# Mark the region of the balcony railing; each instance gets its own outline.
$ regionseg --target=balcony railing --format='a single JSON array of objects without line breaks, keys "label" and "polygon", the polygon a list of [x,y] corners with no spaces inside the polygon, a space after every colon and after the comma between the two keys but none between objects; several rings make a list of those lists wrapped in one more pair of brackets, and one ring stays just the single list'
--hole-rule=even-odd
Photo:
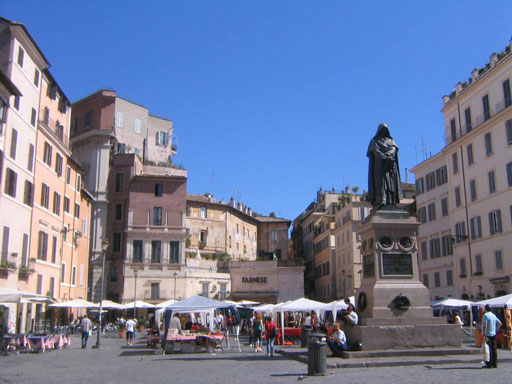
[{"label": "balcony railing", "polygon": [[445,137],[446,145],[448,145],[459,139],[470,132],[475,129],[489,119],[512,105],[512,98],[505,98],[495,104],[494,108],[490,108],[489,113],[483,113],[475,117],[474,122],[463,126],[462,134],[458,129],[456,133],[455,137],[453,137],[451,132]]},{"label": "balcony railing", "polygon": [[48,131],[59,141],[63,144],[66,149],[69,149],[69,137],[65,134],[64,130],[64,126],[48,117],[49,116],[45,116],[44,112],[39,113],[43,118],[39,120],[39,124],[47,128]]}]

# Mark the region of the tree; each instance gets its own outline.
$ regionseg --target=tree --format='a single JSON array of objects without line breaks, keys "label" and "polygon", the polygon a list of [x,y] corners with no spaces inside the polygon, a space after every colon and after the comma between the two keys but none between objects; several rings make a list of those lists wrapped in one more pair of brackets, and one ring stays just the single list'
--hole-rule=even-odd
[{"label": "tree", "polygon": [[276,217],[275,212],[270,212],[269,215],[269,217],[275,218]]}]

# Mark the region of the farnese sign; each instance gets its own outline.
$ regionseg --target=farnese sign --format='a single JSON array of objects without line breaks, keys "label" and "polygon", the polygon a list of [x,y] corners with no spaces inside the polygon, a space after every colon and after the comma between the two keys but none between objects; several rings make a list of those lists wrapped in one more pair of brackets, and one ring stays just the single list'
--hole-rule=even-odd
[{"label": "farnese sign", "polygon": [[267,283],[267,278],[266,276],[264,277],[242,277],[242,282],[245,283]]}]

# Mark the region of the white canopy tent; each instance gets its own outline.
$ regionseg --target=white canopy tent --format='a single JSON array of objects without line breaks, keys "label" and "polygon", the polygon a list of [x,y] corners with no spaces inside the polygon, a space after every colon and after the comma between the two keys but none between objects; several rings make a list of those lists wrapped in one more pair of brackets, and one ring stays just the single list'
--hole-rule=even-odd
[{"label": "white canopy tent", "polygon": [[52,300],[46,296],[41,295],[25,291],[7,288],[0,288],[0,303],[20,303],[20,300],[25,299],[35,299],[44,301],[47,300]]},{"label": "white canopy tent", "polygon": [[284,329],[284,312],[296,312],[313,311],[311,310],[319,311],[323,311],[332,310],[332,305],[312,300],[305,298],[301,298],[290,302],[275,306],[273,310],[274,314],[281,313],[282,342],[284,346],[284,338],[285,334]]},{"label": "white canopy tent", "polygon": [[447,299],[442,300],[431,303],[431,307],[451,307],[464,308],[468,309],[474,303],[470,301],[451,298],[447,298]]},{"label": "white canopy tent", "polygon": [[70,301],[57,303],[48,305],[51,307],[64,308],[99,308],[99,304],[97,304],[81,299],[76,299]]},{"label": "white canopy tent", "polygon": [[[329,305],[333,306],[332,307],[333,319],[336,320],[335,316],[336,316],[337,311],[342,310],[346,310],[348,307],[343,298],[342,300],[330,302]],[[355,309],[355,298],[356,297],[352,296],[348,298],[350,302],[353,306]]]},{"label": "white canopy tent", "polygon": [[172,299],[156,304],[156,307],[160,309],[165,308],[170,305],[174,304],[176,301],[173,299]]},{"label": "white canopy tent", "polygon": [[488,304],[492,306],[493,307],[505,307],[509,309],[512,309],[512,294],[507,294],[509,295],[506,295],[490,299],[484,300],[477,302],[472,302],[471,305],[474,306],[483,307]]},{"label": "white canopy tent", "polygon": [[155,305],[142,301],[138,300],[126,303],[122,305],[123,309],[129,309],[138,308],[147,309],[151,309],[155,308]]}]

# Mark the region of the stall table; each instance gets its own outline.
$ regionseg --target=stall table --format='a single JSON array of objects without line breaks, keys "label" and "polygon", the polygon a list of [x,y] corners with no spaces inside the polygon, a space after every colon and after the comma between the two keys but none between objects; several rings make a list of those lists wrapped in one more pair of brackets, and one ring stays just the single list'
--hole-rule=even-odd
[{"label": "stall table", "polygon": [[[211,352],[216,349],[220,345],[222,349],[222,342],[224,339],[224,334],[215,334],[203,335],[197,334],[199,335],[168,335],[166,341],[166,348],[165,353],[175,353],[178,342],[180,345],[179,351],[183,353],[204,352]],[[162,337],[158,335],[151,335],[147,337],[149,347],[157,348],[161,341]]]}]

